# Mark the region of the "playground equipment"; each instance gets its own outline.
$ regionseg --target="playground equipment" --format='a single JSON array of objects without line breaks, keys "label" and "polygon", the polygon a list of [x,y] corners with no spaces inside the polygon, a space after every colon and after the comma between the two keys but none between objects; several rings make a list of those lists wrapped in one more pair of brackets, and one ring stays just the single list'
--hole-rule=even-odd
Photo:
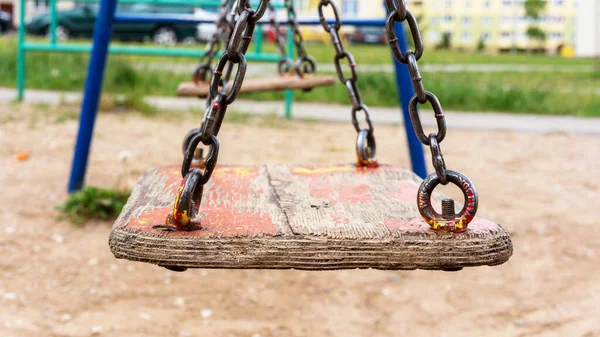
[{"label": "playground equipment", "polygon": [[[315,77],[316,70],[316,63],[312,57],[308,55],[304,43],[303,37],[298,27],[297,17],[292,0],[285,0],[285,6],[288,16],[288,23],[290,27],[291,39],[294,43],[298,58],[295,62],[286,51],[285,42],[285,35],[282,31],[276,17],[276,10],[272,3],[268,5],[270,17],[268,22],[272,27],[279,56],[277,67],[279,76],[245,80],[240,89],[240,93],[286,90],[294,89],[311,90],[316,87],[326,86],[334,84],[334,79],[330,76]],[[187,96],[208,97],[209,101],[212,93],[208,76],[213,70],[212,62],[216,56],[225,34],[228,33],[228,42],[234,29],[235,13],[232,9],[234,0],[223,0],[222,2],[219,16],[215,23],[217,28],[202,57],[192,77],[192,82],[181,83],[177,90],[177,96]],[[227,83],[232,74],[233,64],[230,63],[222,82]]]},{"label": "playground equipment", "polygon": [[[56,34],[56,28],[59,24],[57,16],[57,4],[59,0],[49,0],[49,11],[50,17],[49,28],[49,42],[28,42],[25,35],[26,29],[24,24],[20,24],[18,30],[17,96],[19,100],[23,100],[25,92],[26,65],[25,60],[26,52],[78,52],[89,53],[93,49],[91,45],[79,44],[71,44],[59,43]],[[115,54],[128,54],[182,57],[201,57],[203,52],[195,49],[154,47],[150,46],[137,46],[113,45],[107,50]],[[145,22],[169,24],[174,22],[183,23],[197,23],[197,20],[189,16],[180,16],[153,14],[150,18],[146,17],[129,19],[114,15],[116,1],[112,10],[113,15],[109,17],[104,17],[105,12],[99,12],[96,27],[99,22],[110,25],[113,21],[128,22]],[[197,6],[215,7],[219,6],[219,2],[211,0],[119,0],[119,3],[145,3],[157,5],[174,5]],[[262,53],[262,40],[259,33],[255,51],[246,55],[248,60],[267,62],[276,62],[280,58],[275,54]],[[19,22],[26,23],[26,0],[19,0]],[[110,28],[101,27],[101,29],[95,29],[95,38],[108,39],[110,34]],[[101,0],[83,0],[79,3],[96,3]],[[94,57],[100,57],[97,49]],[[275,5],[275,8],[280,8],[280,5]],[[96,41],[95,46],[101,46]]]},{"label": "playground equipment", "polygon": [[[415,92],[408,108],[418,139],[430,147],[435,171],[422,182],[411,173],[402,169],[377,163],[374,131],[367,106],[362,100],[356,85],[357,75],[352,55],[339,40],[341,22],[335,5],[329,0],[319,1],[320,23],[331,36],[336,53],[335,63],[339,79],[347,87],[352,106],[352,121],[357,133],[356,145],[357,163],[353,165],[321,166],[246,166],[216,167],[220,145],[217,137],[228,106],[234,103],[244,80],[246,64],[245,57],[255,26],[267,9],[269,0],[261,0],[255,10],[244,0],[237,1],[238,18],[225,51],[220,58],[211,79],[211,102],[207,108],[200,128],[194,129],[184,138],[184,158],[181,168],[170,166],[148,170],[134,188],[130,199],[114,225],[110,237],[110,247],[116,257],[157,264],[178,272],[191,268],[289,268],[318,270],[352,268],[457,270],[470,266],[502,264],[512,255],[512,246],[509,236],[499,225],[475,216],[479,199],[475,187],[465,175],[446,169],[439,145],[446,135],[446,124],[441,106],[433,94],[424,90],[417,64],[424,51],[416,20],[401,1],[386,0],[389,13],[385,30],[397,61],[408,65]],[[421,127],[416,104],[432,102],[439,130],[426,137]],[[465,204],[457,215],[453,200],[433,193],[437,184],[456,184],[463,192]],[[407,21],[415,44],[415,51],[406,51],[398,44],[397,23]],[[227,83],[220,86],[223,70],[228,64],[238,66],[230,91]],[[205,158],[196,157],[200,143],[209,148]],[[349,63],[350,77],[344,74],[341,63],[344,59]],[[332,8],[334,21],[326,20],[324,8]],[[361,126],[357,118],[358,111],[364,113],[367,126]],[[433,201],[442,203],[442,215],[434,211]]]}]

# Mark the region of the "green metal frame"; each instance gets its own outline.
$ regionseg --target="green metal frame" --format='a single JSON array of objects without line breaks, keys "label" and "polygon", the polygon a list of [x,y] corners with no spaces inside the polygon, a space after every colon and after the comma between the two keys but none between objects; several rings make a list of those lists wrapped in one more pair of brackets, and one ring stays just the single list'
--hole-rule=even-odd
[{"label": "green metal frame", "polygon": [[[90,53],[92,48],[92,44],[59,44],[56,37],[57,17],[57,0],[49,0],[50,18],[50,43],[43,43],[27,42],[25,34],[26,0],[20,0],[19,25],[18,29],[17,72],[17,100],[22,101],[24,97],[25,89],[26,66],[25,59],[27,51],[42,52],[71,52]],[[197,58],[203,55],[203,50],[179,48],[170,48],[138,46],[114,45],[109,48],[109,53],[120,54],[128,54],[155,56],[191,57]],[[120,3],[145,3],[167,5],[212,6],[217,7],[221,4],[219,0],[121,0]],[[262,53],[263,47],[262,29],[258,25],[256,37],[254,41],[255,51],[246,55],[248,60],[267,62],[277,62],[279,58],[278,54]],[[293,95],[291,91],[287,91],[285,97],[285,118],[291,118],[291,114]],[[293,46],[292,37],[289,35],[289,54],[293,54]],[[77,0],[77,2],[98,3],[100,0]],[[276,4],[275,8],[283,8],[281,4]]]}]

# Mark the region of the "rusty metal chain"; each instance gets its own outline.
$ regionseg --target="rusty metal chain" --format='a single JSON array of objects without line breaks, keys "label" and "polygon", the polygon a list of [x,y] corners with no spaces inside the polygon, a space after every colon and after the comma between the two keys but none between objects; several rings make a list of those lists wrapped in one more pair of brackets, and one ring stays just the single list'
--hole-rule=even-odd
[{"label": "rusty metal chain", "polygon": [[268,8],[269,12],[269,21],[274,33],[276,45],[280,59],[277,67],[279,75],[285,75],[294,72],[294,62],[288,57],[285,44],[286,44],[286,34],[282,31],[281,26],[277,21],[277,12],[274,6],[270,3]]},{"label": "rusty metal chain", "polygon": [[[356,164],[360,166],[373,167],[377,166],[376,150],[376,146],[373,126],[370,117],[369,108],[363,102],[356,83],[357,79],[356,64],[352,55],[349,51],[345,50],[339,32],[342,26],[339,16],[337,8],[331,0],[320,0],[318,7],[319,16],[322,26],[331,36],[336,53],[334,60],[336,71],[341,83],[346,86],[352,106],[352,123],[358,134],[357,138],[356,151],[358,160]],[[331,6],[335,20],[333,25],[328,24],[323,11],[326,6]],[[361,127],[357,117],[357,113],[362,111],[365,117],[366,127]],[[341,63],[344,58],[348,63],[350,74],[347,78],[344,73]]]},{"label": "rusty metal chain", "polygon": [[293,39],[296,49],[298,58],[295,65],[296,74],[301,77],[305,77],[307,75],[312,75],[316,73],[316,62],[314,58],[308,55],[304,42],[303,36],[300,30],[294,5],[293,0],[285,0],[285,5],[288,15],[288,21],[293,33]]},{"label": "rusty metal chain", "polygon": [[[226,48],[216,65],[211,79],[210,88],[211,103],[206,110],[200,127],[191,131],[186,136],[184,142],[185,152],[181,170],[183,179],[177,194],[172,213],[167,216],[165,229],[187,231],[195,230],[200,224],[193,221],[199,210],[204,186],[210,179],[216,165],[220,146],[217,136],[228,107],[236,100],[245,77],[247,65],[245,55],[251,42],[253,32],[256,26],[256,22],[261,19],[267,8],[270,0],[261,0],[256,10],[252,9],[247,0],[239,0],[236,9],[239,15],[232,32]],[[197,152],[200,143],[208,147],[208,156],[202,160],[202,165],[193,165],[194,156]],[[223,83],[222,79],[226,66],[230,73],[236,65],[237,69],[231,87]]]},{"label": "rusty metal chain", "polygon": [[218,16],[215,22],[217,29],[206,46],[203,54],[200,58],[199,63],[193,74],[192,79],[194,83],[205,82],[208,80],[208,76],[212,71],[212,63],[221,48],[223,41],[223,35],[227,33],[228,30],[231,31],[233,18],[230,13],[233,5],[233,0],[222,0]]},{"label": "rusty metal chain", "polygon": [[[409,112],[414,130],[419,140],[431,149],[432,161],[435,172],[428,176],[420,186],[417,199],[419,211],[427,223],[431,225],[433,229],[455,232],[465,231],[469,222],[474,218],[478,205],[478,195],[474,185],[466,176],[446,168],[445,161],[440,146],[446,135],[446,121],[440,102],[434,94],[425,90],[419,70],[417,62],[422,56],[424,52],[424,47],[416,18],[406,7],[403,0],[385,0],[386,5],[389,12],[386,22],[386,34],[389,41],[392,53],[398,61],[408,66],[415,93],[409,104]],[[438,184],[446,185],[451,182],[460,188],[465,198],[465,205],[459,213],[455,213],[454,201],[450,199],[442,200],[442,214],[436,213],[431,203],[431,195]],[[437,125],[437,133],[425,134],[418,110],[418,104],[431,103]],[[414,42],[415,50],[407,50],[404,54],[399,45],[394,25],[405,21],[408,23],[410,34]]]}]

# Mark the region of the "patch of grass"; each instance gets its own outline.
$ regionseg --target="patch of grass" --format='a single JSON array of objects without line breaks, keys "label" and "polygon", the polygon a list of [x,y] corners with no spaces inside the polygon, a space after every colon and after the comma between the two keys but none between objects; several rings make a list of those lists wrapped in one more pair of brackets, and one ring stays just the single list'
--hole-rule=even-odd
[{"label": "patch of grass", "polygon": [[57,209],[75,225],[82,225],[87,221],[92,219],[107,220],[114,220],[120,213],[130,194],[130,192],[116,191],[88,186],[82,190],[71,194],[66,202],[62,205],[57,206]]},{"label": "patch of grass", "polygon": [[[429,54],[440,54],[441,59],[428,59],[435,63],[495,63],[550,64],[562,67],[577,66],[590,66],[590,72],[568,72],[554,73],[550,72],[438,73],[422,73],[426,89],[436,94],[446,110],[473,111],[487,111],[588,116],[600,116],[600,96],[595,92],[600,86],[600,78],[593,68],[593,60],[565,59],[557,57],[530,55],[497,55],[463,54],[445,51],[436,51]],[[147,69],[136,67],[142,62],[129,56],[110,55],[103,88],[105,93],[118,95],[114,101],[103,102],[102,110],[136,110],[148,116],[157,115],[157,109],[144,101],[143,97],[149,95],[160,95],[173,96],[179,83],[188,80],[188,75]],[[54,53],[40,53],[34,52],[27,55],[28,76],[27,88],[80,91],[85,80],[88,56],[84,54]],[[390,73],[359,73],[358,84],[364,102],[371,106],[398,106],[394,76]],[[337,82],[334,86],[316,89],[309,93],[297,92],[293,97],[298,101],[349,104],[346,88]],[[14,86],[16,63],[15,45],[13,39],[0,42],[0,86]],[[384,58],[384,64],[392,61],[386,46],[351,46],[357,50],[355,55],[359,63],[373,63]],[[241,94],[243,98],[262,100],[283,100],[284,92],[265,92],[267,93]],[[308,49],[315,47],[319,52],[314,55],[319,59],[333,58],[333,50],[324,45],[311,44]],[[225,122],[246,123],[250,117],[230,111],[225,118]],[[262,122],[263,126],[280,127],[277,119],[272,116]],[[203,112],[203,103],[199,102],[199,115]]]}]

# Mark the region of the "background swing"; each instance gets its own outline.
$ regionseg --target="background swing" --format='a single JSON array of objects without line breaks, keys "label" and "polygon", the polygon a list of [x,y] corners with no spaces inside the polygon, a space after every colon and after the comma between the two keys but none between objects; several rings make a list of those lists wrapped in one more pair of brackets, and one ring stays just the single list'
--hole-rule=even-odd
[{"label": "background swing", "polygon": [[[397,7],[394,1],[386,1],[390,13],[386,27],[394,56],[409,67],[416,95],[411,100],[410,111],[414,128],[420,140],[431,149],[435,172],[422,181],[408,170],[377,163],[374,133],[367,106],[363,103],[356,85],[357,76],[353,56],[340,44],[339,33],[341,24],[336,7],[330,0],[320,0],[319,11],[322,25],[331,35],[336,51],[335,62],[339,78],[347,87],[352,104],[352,120],[357,133],[356,151],[358,159],[356,165],[322,166],[216,166],[219,150],[218,133],[227,109],[239,93],[245,72],[238,71],[229,92],[226,82],[221,91],[215,92],[205,113],[201,127],[190,132],[184,140],[185,153],[182,167],[168,166],[147,171],[137,183],[127,204],[114,225],[110,237],[110,247],[116,257],[156,264],[177,271],[193,268],[288,268],[318,270],[354,268],[459,270],[464,267],[502,264],[512,255],[512,244],[508,235],[498,224],[475,216],[479,199],[475,187],[465,175],[446,169],[439,144],[446,135],[445,118],[439,102],[433,94],[424,90],[416,63],[424,51],[415,17],[401,4]],[[238,69],[245,65],[244,54],[251,40],[250,33],[267,8],[268,1],[262,0],[255,11],[244,1],[239,1],[237,9],[239,15],[226,50],[221,57],[211,80],[211,88],[217,88],[225,65],[238,63]],[[402,53],[398,46],[393,23],[407,20],[415,43],[415,52]],[[427,101],[432,103],[439,131],[425,136],[416,106]],[[453,200],[432,192],[438,184],[456,184],[463,192],[465,204],[457,215]],[[328,25],[322,9],[331,5],[335,18],[334,25]],[[351,75],[346,78],[341,68],[341,59],[348,60]],[[198,158],[200,142],[209,148],[207,158]],[[367,128],[359,125],[357,111],[365,114]],[[442,204],[443,214],[436,213],[433,202]]]},{"label": "background swing", "polygon": [[[282,31],[277,19],[277,13],[275,8],[272,4],[268,4],[269,17],[268,21],[272,28],[277,49],[280,58],[277,65],[278,76],[251,78],[244,81],[240,89],[240,93],[247,93],[290,90],[298,90],[309,91],[314,88],[333,85],[335,81],[333,76],[316,76],[316,61],[307,54],[302,34],[299,29],[294,5],[292,0],[285,0],[285,6],[288,17],[288,23],[293,33],[293,39],[298,59],[295,61],[289,58],[286,49],[286,34]],[[211,93],[211,82],[209,76],[213,71],[212,63],[223,43],[227,45],[231,39],[237,12],[233,10],[234,0],[222,0],[219,15],[215,22],[217,28],[211,39],[207,45],[198,65],[193,73],[191,82],[185,82],[180,84],[177,89],[177,95],[181,97],[209,97]],[[223,82],[227,82],[232,74],[233,64],[230,63],[225,72]]]}]

